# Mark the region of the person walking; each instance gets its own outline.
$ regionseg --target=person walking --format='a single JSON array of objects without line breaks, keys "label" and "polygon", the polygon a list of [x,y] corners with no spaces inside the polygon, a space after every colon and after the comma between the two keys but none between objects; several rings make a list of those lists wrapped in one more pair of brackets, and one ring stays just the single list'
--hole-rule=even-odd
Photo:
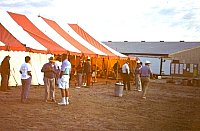
[{"label": "person walking", "polygon": [[77,67],[76,66],[77,76],[77,80],[78,86],[75,88],[81,88],[82,84],[83,84],[82,80],[83,74],[83,62],[81,59],[80,61]]},{"label": "person walking", "polygon": [[56,102],[55,93],[55,82],[56,76],[58,72],[56,69],[55,62],[54,58],[52,57],[50,57],[49,60],[49,62],[43,65],[42,70],[41,68],[41,72],[44,72],[44,78],[43,78],[45,90],[45,94],[44,96],[45,102],[50,102],[48,101],[55,102]]},{"label": "person walking", "polygon": [[143,99],[146,99],[146,95],[148,88],[150,80],[150,76],[152,76],[152,74],[153,74],[151,69],[150,66],[151,62],[147,60],[145,63],[145,66],[142,66],[141,70],[140,71],[141,76],[142,90],[143,91],[142,96]]},{"label": "person walking", "polygon": [[137,64],[135,70],[135,78],[136,90],[138,91],[142,91],[142,87],[141,83],[140,72],[142,66],[142,62],[138,61],[137,60]]},{"label": "person walking", "polygon": [[122,75],[124,87],[124,91],[125,90],[128,88],[129,91],[130,89],[130,72],[129,63],[127,60],[122,67]]},{"label": "person walking", "polygon": [[9,82],[10,72],[10,66],[9,59],[10,61],[10,56],[8,55],[9,56],[5,56],[3,60],[3,62],[2,60],[0,67],[1,65],[0,69],[1,67],[1,86],[0,90],[3,91],[11,90],[10,89],[9,85],[8,87]]},{"label": "person walking", "polygon": [[60,105],[68,105],[69,103],[69,83],[71,68],[71,64],[68,60],[68,56],[65,54],[63,54],[62,57],[62,62],[60,76],[59,83],[59,87],[61,91],[61,97],[62,95],[61,101],[57,104]]},{"label": "person walking", "polygon": [[21,101],[22,103],[26,103],[27,101],[27,99],[28,97],[31,84],[32,77],[31,70],[32,70],[30,62],[31,62],[31,58],[28,56],[26,56],[25,59],[25,63],[21,65],[20,71],[21,77],[22,86],[21,93]]}]

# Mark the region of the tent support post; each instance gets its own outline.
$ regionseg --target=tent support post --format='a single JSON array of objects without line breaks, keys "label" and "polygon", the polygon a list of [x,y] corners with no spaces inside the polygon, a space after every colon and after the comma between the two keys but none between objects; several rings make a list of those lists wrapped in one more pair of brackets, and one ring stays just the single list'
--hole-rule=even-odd
[{"label": "tent support post", "polygon": [[109,58],[108,56],[107,66],[106,79],[106,86],[108,83],[108,75],[109,71],[108,70],[109,62]]}]

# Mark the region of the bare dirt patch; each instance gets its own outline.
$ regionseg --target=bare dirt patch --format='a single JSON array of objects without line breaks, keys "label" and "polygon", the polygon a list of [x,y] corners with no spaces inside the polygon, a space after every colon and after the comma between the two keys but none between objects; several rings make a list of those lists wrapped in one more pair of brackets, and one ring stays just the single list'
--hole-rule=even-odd
[{"label": "bare dirt patch", "polygon": [[[44,90],[42,86],[32,86],[30,91],[29,102],[25,104],[20,103],[20,87],[13,87],[9,92],[0,92],[0,130],[41,130],[140,130],[153,131],[162,130],[166,131],[179,130],[200,130],[200,87],[184,86],[166,83],[151,82],[146,101],[145,99],[141,99],[141,92],[133,91],[134,87],[132,84],[132,91],[124,91],[123,97],[115,97],[114,95],[115,81],[110,81],[106,84],[105,80],[99,80],[90,88],[84,88],[76,89],[72,81],[70,92],[70,105],[64,106],[60,106],[55,103],[45,103],[43,100]],[[57,89],[56,93],[58,102],[61,98],[60,91]]]}]

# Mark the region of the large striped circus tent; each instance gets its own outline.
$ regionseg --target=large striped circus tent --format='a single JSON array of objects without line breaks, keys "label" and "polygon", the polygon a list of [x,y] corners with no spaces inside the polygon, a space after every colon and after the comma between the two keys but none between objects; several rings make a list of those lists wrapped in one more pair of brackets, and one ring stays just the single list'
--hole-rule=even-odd
[{"label": "large striped circus tent", "polygon": [[40,16],[27,15],[21,14],[5,11],[0,9],[0,62],[7,54],[11,56],[10,62],[11,68],[10,86],[19,85],[21,84],[19,69],[22,63],[24,63],[24,57],[27,55],[31,56],[32,61],[33,73],[33,77],[32,84],[34,85],[43,84],[43,75],[41,72],[41,68],[44,63],[48,62],[48,58],[53,55],[66,54],[73,56],[79,57],[83,56],[101,59],[127,59],[128,57],[110,48],[102,43],[98,41],[89,34],[78,25],[76,24],[69,24],[59,20],[53,20]]}]

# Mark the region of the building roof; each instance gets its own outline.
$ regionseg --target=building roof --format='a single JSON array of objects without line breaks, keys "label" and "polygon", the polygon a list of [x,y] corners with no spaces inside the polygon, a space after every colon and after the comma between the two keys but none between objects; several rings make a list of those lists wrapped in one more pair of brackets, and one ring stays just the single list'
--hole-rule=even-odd
[{"label": "building roof", "polygon": [[200,42],[186,42],[182,41],[178,42],[166,42],[162,41],[158,42],[143,42],[145,41],[139,42],[130,42],[126,41],[122,42],[113,42],[109,41],[107,42],[102,42],[104,43],[110,47],[124,54],[142,55],[167,56],[173,53],[174,53],[190,49],[200,47]]}]

